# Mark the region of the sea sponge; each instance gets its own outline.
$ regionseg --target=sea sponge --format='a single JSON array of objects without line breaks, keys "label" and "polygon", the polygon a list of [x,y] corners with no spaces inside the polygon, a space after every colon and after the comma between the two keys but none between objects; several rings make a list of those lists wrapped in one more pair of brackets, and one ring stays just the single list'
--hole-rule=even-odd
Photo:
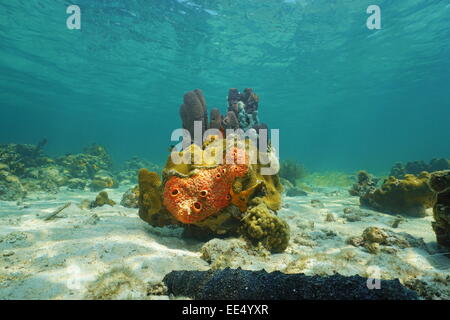
[{"label": "sea sponge", "polygon": [[437,193],[436,196],[433,208],[433,216],[435,221],[432,222],[432,226],[435,233],[438,244],[445,248],[446,250],[450,250],[450,170],[446,170],[444,171],[439,171],[432,174],[429,181],[429,184],[433,191]]},{"label": "sea sponge", "polygon": [[219,109],[215,108],[212,108],[210,114],[210,121],[209,128],[212,129],[223,129],[222,126],[222,117]]},{"label": "sea sponge", "polygon": [[394,214],[402,214],[419,217],[425,216],[425,209],[432,206],[433,194],[427,183],[430,175],[426,172],[423,172],[417,176],[409,174],[405,174],[405,179],[400,180],[392,176],[385,180],[381,188],[371,191],[360,197],[360,205],[366,207],[379,211]]},{"label": "sea sponge", "polygon": [[242,101],[244,102],[245,106],[245,111],[248,113],[252,113],[258,109],[259,97],[255,94],[251,88],[246,88],[241,96],[242,96]]},{"label": "sea sponge", "polygon": [[[171,177],[166,183],[164,187],[164,205],[174,216],[178,220],[184,223],[194,223],[200,221],[224,208],[229,205],[231,199],[230,192],[233,182],[237,177],[241,177],[246,174],[248,168],[248,164],[224,164],[211,169],[196,170],[198,171],[190,177],[186,178],[182,178],[175,176]],[[240,151],[235,150],[236,154]]]},{"label": "sea sponge", "polygon": [[269,208],[263,203],[260,204],[248,210],[246,214],[241,221],[241,225],[239,229],[240,233],[254,244],[260,244],[272,252],[281,252],[285,250],[288,244],[290,236],[289,227],[286,222],[281,219],[269,210]]},{"label": "sea sponge", "polygon": [[376,188],[377,179],[373,179],[371,175],[369,175],[366,171],[362,170],[358,172],[357,177],[357,183],[353,185],[351,189],[349,190],[349,194],[353,196],[362,196],[367,193],[375,190]]},{"label": "sea sponge", "polygon": [[195,89],[196,90],[187,92],[184,96],[184,103],[180,107],[180,116],[182,120],[182,125],[184,129],[188,130],[192,139],[194,136],[194,121],[202,121],[202,130],[201,135],[207,129],[208,119],[206,103],[205,99],[201,90]]},{"label": "sea sponge", "polygon": [[239,127],[239,122],[235,112],[231,111],[228,111],[227,114],[223,120],[224,127],[227,129],[238,129]]},{"label": "sea sponge", "polygon": [[135,186],[135,187],[128,189],[123,195],[120,204],[125,207],[130,208],[138,208],[139,194],[139,186]]}]

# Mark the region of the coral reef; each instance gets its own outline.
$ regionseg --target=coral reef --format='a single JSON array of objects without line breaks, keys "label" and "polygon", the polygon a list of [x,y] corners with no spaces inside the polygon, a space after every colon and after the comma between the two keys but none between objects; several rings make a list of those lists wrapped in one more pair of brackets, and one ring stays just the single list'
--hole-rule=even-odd
[{"label": "coral reef", "polygon": [[139,213],[139,217],[150,224],[155,226],[174,225],[178,224],[176,219],[162,206],[162,183],[160,178],[156,172],[151,172],[146,169],[140,169],[138,179],[139,196],[138,201]]},{"label": "coral reef", "polygon": [[306,174],[304,167],[300,164],[292,160],[285,160],[281,162],[280,171],[280,177],[287,180],[293,184],[294,186],[297,184],[297,180],[303,178]]},{"label": "coral reef", "polygon": [[113,200],[109,199],[109,197],[106,191],[102,191],[97,195],[95,200],[90,203],[90,208],[94,208],[99,207],[106,205],[114,206],[116,204]]},{"label": "coral reef", "polygon": [[87,185],[87,181],[83,179],[77,178],[72,178],[67,181],[67,187],[72,190],[84,190]]},{"label": "coral reef", "polygon": [[0,145],[0,169],[3,178],[0,184],[0,189],[3,190],[1,198],[7,200],[16,200],[25,197],[26,193],[41,191],[48,193],[58,193],[60,187],[65,186],[72,190],[76,189],[83,190],[89,185],[93,191],[98,191],[105,188],[117,187],[118,184],[111,173],[112,169],[112,161],[110,156],[104,147],[96,144],[94,144],[84,149],[84,153],[74,155],[70,154],[55,159],[45,156],[42,149],[48,141],[44,139],[35,146],[26,144],[6,144]]},{"label": "coral reef", "polygon": [[[277,174],[269,175],[261,175],[261,169],[273,165],[278,168],[279,164],[272,152],[259,150],[250,140],[245,140],[235,134],[228,135],[226,139],[218,135],[209,135],[201,145],[193,143],[178,151],[173,149],[162,172],[162,180],[157,173],[142,169],[139,173],[139,214],[142,219],[154,226],[173,225],[182,225],[185,229],[185,235],[201,238],[203,237],[241,234],[253,243],[261,243],[270,250],[278,252],[286,248],[289,237],[289,227],[274,213],[281,208],[281,193],[283,189]],[[185,93],[184,104],[179,108],[184,128],[190,131],[193,127],[191,121],[203,119],[206,124],[206,104],[200,90]],[[212,113],[210,126],[219,129],[229,128],[230,121],[238,120],[233,108],[237,103],[244,109],[244,103],[241,98],[248,102],[248,110],[257,110],[258,98],[248,89],[243,97],[236,91],[231,90],[229,96],[230,106],[227,117],[222,119],[217,109]],[[268,164],[261,164],[261,157],[270,160]],[[251,155],[256,155],[256,163],[250,161]],[[177,158],[182,161],[173,161]]]},{"label": "coral reef", "polygon": [[139,188],[140,187],[136,186],[135,187],[128,189],[123,195],[120,204],[125,207],[132,208],[137,208],[139,207],[138,203],[139,199]]},{"label": "coral reef", "polygon": [[112,171],[112,160],[105,147],[95,144],[94,144],[84,149],[84,153],[76,154],[68,154],[60,158],[56,159],[56,163],[62,167],[68,176],[72,178],[92,179],[95,177],[96,173],[102,170],[110,172]]},{"label": "coral reef", "polygon": [[431,224],[436,235],[437,243],[448,251],[450,250],[450,170],[445,170],[432,173],[429,182],[429,186],[436,194],[433,209],[433,214],[434,220]]},{"label": "coral reef", "polygon": [[399,179],[403,179],[406,174],[412,174],[417,175],[424,171],[431,172],[446,170],[450,169],[450,159],[440,158],[436,158],[431,160],[427,163],[423,161],[417,161],[407,162],[405,165],[399,162],[394,165],[391,169],[390,176],[393,176]]},{"label": "coral reef", "polygon": [[47,164],[53,163],[53,160],[49,158],[42,155],[42,149],[45,143],[41,142],[37,145],[23,144],[0,144],[0,163],[6,164],[9,168],[9,172],[14,175],[20,177],[24,174],[26,169],[33,167],[38,167]]},{"label": "coral reef", "polygon": [[146,168],[151,171],[160,172],[161,170],[160,166],[147,160],[135,156],[125,162],[120,169],[116,174],[117,180],[121,185],[128,184],[136,184],[137,182],[138,171],[143,168]]},{"label": "coral reef", "polygon": [[119,187],[117,181],[113,178],[112,174],[107,171],[103,170],[97,171],[91,182],[89,186],[92,191],[99,191],[106,188],[115,188]]},{"label": "coral reef", "polygon": [[362,196],[369,192],[371,192],[375,190],[378,179],[375,179],[365,171],[362,170],[358,172],[357,177],[357,183],[353,185],[351,189],[349,190],[349,194],[353,196]]},{"label": "coral reef", "polygon": [[269,273],[265,271],[254,271],[227,268],[222,270],[196,271],[173,271],[165,276],[163,280],[170,294],[202,300],[287,300],[389,300],[419,300],[417,293],[406,288],[400,284],[399,280],[380,280],[380,289],[374,290],[368,290],[367,285],[369,279],[358,276],[352,276],[348,277],[336,274],[331,276],[309,276],[302,274],[285,274],[278,271]]},{"label": "coral reef", "polygon": [[406,174],[404,179],[400,180],[392,176],[385,180],[380,188],[374,190],[367,193],[360,197],[360,202],[361,206],[373,209],[377,211],[394,214],[401,214],[419,217],[425,216],[425,209],[432,206],[433,194],[432,190],[428,186],[429,173],[423,172],[417,176]]},{"label": "coral reef", "polygon": [[27,194],[26,190],[20,181],[18,177],[14,175],[9,171],[9,167],[5,164],[0,163],[0,200],[7,201],[16,201],[24,198]]}]

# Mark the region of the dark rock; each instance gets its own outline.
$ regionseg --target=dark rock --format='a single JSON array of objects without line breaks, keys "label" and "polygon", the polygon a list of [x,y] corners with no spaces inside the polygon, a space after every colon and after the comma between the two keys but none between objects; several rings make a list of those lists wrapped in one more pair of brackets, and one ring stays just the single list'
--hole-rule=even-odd
[{"label": "dark rock", "polygon": [[359,276],[346,277],[341,275],[323,276],[307,276],[303,274],[285,274],[277,271],[270,273],[263,271],[251,271],[239,269],[228,269],[212,271],[173,271],[165,276],[163,280],[167,287],[170,295],[190,297],[201,300],[394,300],[418,300],[418,294],[402,286],[398,280],[380,280],[380,289],[369,289],[367,283],[372,281]]}]

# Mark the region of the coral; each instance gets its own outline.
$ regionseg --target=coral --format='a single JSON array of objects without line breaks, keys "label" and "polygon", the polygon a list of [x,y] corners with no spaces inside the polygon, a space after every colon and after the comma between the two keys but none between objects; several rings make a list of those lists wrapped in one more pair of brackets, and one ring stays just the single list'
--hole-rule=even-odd
[{"label": "coral", "polygon": [[177,222],[169,212],[162,207],[162,183],[159,175],[155,172],[151,172],[146,169],[141,169],[138,176],[139,186],[139,199],[138,197],[139,214],[140,218],[152,225],[157,226],[162,226],[170,224],[177,224]]},{"label": "coral", "polygon": [[109,199],[107,192],[103,191],[97,195],[95,200],[91,202],[90,207],[91,208],[100,207],[106,205],[114,206],[116,204],[113,200]]},{"label": "coral", "polygon": [[258,187],[261,186],[262,182],[260,182],[249,188],[238,193],[234,192],[233,188],[230,189],[231,201],[231,202],[239,208],[241,212],[243,212],[247,211],[249,200],[250,198]]},{"label": "coral", "polygon": [[237,89],[233,88],[229,89],[228,100],[228,111],[227,115],[224,120],[224,124],[226,128],[239,128],[246,130],[253,128],[257,129],[261,129],[259,120],[258,115],[258,109],[259,97],[255,94],[251,88],[246,88],[242,94]]},{"label": "coral", "polygon": [[[27,192],[18,177],[10,173],[9,171],[0,169],[0,200],[7,201],[16,201],[25,198]],[[3,166],[4,169],[7,169],[7,166]]]},{"label": "coral", "polygon": [[71,178],[93,179],[98,172],[102,170],[110,172],[112,171],[112,161],[110,156],[105,148],[94,143],[92,146],[85,148],[85,153],[75,154],[68,154],[60,158],[56,159],[56,163],[63,168],[67,175]]},{"label": "coral", "polygon": [[260,243],[262,246],[273,252],[281,252],[285,250],[289,241],[289,226],[282,220],[269,210],[267,206],[263,203],[262,203],[248,210],[246,214],[242,219],[240,229],[241,233],[254,244]]},{"label": "coral", "polygon": [[379,254],[381,251],[390,253],[398,249],[410,248],[412,247],[426,249],[426,246],[422,238],[415,238],[407,233],[396,233],[390,230],[376,227],[368,227],[363,232],[361,236],[355,236],[347,239],[347,243],[357,247],[362,246],[366,248],[366,250],[373,254]]},{"label": "coral", "polygon": [[139,207],[138,203],[139,199],[139,188],[140,187],[136,186],[135,187],[128,189],[123,195],[120,204],[125,207],[132,208],[137,208]]},{"label": "coral", "polygon": [[431,172],[446,170],[450,169],[450,160],[442,158],[436,158],[431,160],[427,163],[423,161],[416,161],[408,162],[404,165],[399,162],[394,165],[391,169],[390,176],[393,176],[399,179],[403,179],[406,174],[412,174],[417,175],[424,171]]},{"label": "coral", "polygon": [[429,182],[431,189],[436,192],[435,201],[433,207],[433,214],[434,220],[432,223],[432,227],[436,235],[437,243],[448,251],[450,248],[450,170],[445,170],[432,173]]},{"label": "coral", "polygon": [[[151,174],[146,185],[143,178],[149,175],[148,171],[140,170],[139,187],[140,198],[149,197],[153,203],[157,203],[156,208],[153,212],[148,213],[148,208],[156,205],[144,205],[144,201],[139,201],[139,210],[141,218],[153,225],[181,224],[185,225],[185,235],[201,238],[212,236],[234,235],[238,233],[238,228],[242,223],[241,219],[247,207],[262,203],[273,211],[278,210],[281,206],[281,193],[283,189],[279,181],[278,175],[261,175],[261,164],[248,164],[248,154],[253,147],[249,141],[244,144],[227,149],[226,140],[220,139],[215,139],[205,143],[204,149],[193,144],[184,150],[176,154],[182,158],[191,159],[196,158],[202,160],[198,163],[186,163],[176,164],[170,156],[163,171],[163,184],[155,173]],[[231,164],[219,164],[219,158],[231,155],[234,160]],[[276,230],[268,230],[268,234],[272,232],[279,232]]]},{"label": "coral", "polygon": [[297,182],[297,180],[302,178],[306,175],[304,167],[300,164],[292,160],[286,160],[281,162],[280,171],[280,177],[287,180],[293,184],[295,186]]},{"label": "coral", "polygon": [[56,193],[59,191],[59,187],[67,184],[69,179],[64,173],[62,168],[61,168],[52,164],[38,167],[27,168],[24,173],[22,177],[23,184],[25,188],[29,191],[44,191],[50,193]]},{"label": "coral", "polygon": [[353,185],[351,189],[349,190],[349,194],[353,196],[362,196],[367,193],[375,190],[378,179],[373,179],[371,175],[369,175],[366,171],[362,170],[358,172],[357,177],[357,183]]},{"label": "coral", "polygon": [[0,162],[9,167],[9,172],[14,175],[21,177],[24,173],[27,168],[33,167],[37,167],[52,162],[49,158],[42,156],[42,145],[38,145],[36,146],[28,144],[0,144]]},{"label": "coral", "polygon": [[425,216],[425,209],[432,206],[433,193],[427,184],[429,176],[428,172],[423,172],[417,176],[406,174],[405,179],[400,180],[392,176],[385,180],[380,188],[369,192],[360,197],[360,202],[361,206],[370,208],[379,211],[394,214],[402,214],[421,217]]},{"label": "coral", "polygon": [[[264,205],[270,214],[263,218],[259,213],[260,222],[264,229],[264,235],[259,241],[276,251],[283,251],[289,238],[289,230],[279,226],[288,226],[269,210],[276,211],[281,208],[281,194],[283,189],[278,176],[279,163],[273,151],[258,150],[251,139],[241,139],[237,133],[228,133],[226,140],[220,135],[209,135],[201,145],[193,143],[179,151],[173,147],[162,173],[162,182],[157,174],[142,169],[139,174],[139,216],[145,221],[154,226],[181,225],[185,230],[184,235],[201,238],[239,234],[243,223],[243,216],[259,205]],[[204,111],[206,104],[200,91],[191,91],[185,95],[185,102],[180,109],[184,129],[190,129],[189,124],[196,118],[205,120]],[[234,109],[235,103],[244,111],[244,103],[240,101],[242,97],[237,90],[230,90],[228,115],[220,122],[224,129],[240,127]],[[220,115],[217,109],[213,111],[210,126],[218,128]],[[257,97],[249,92],[247,100],[253,104],[253,108],[257,107]],[[261,174],[268,166],[276,173],[272,174]],[[261,158],[265,160],[263,165]]]},{"label": "coral", "polygon": [[68,188],[74,190],[84,190],[88,182],[88,181],[83,179],[77,178],[73,178],[68,180],[67,185]]},{"label": "coral", "polygon": [[91,182],[89,186],[92,191],[99,191],[106,188],[117,188],[118,184],[116,180],[112,177],[112,174],[104,170],[101,170],[96,173]]},{"label": "coral", "polygon": [[106,148],[104,146],[100,145],[94,143],[94,144],[84,148],[84,152],[85,154],[93,156],[97,158],[103,163],[105,164],[107,168],[111,168],[112,166],[112,159]]}]

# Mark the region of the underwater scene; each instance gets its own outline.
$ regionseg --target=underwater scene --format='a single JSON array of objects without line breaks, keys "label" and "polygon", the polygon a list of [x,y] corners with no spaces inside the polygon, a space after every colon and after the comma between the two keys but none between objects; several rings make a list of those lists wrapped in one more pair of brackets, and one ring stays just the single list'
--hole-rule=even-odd
[{"label": "underwater scene", "polygon": [[441,0],[91,0],[1,0],[0,9],[0,300],[217,300],[450,300],[450,0]]}]

